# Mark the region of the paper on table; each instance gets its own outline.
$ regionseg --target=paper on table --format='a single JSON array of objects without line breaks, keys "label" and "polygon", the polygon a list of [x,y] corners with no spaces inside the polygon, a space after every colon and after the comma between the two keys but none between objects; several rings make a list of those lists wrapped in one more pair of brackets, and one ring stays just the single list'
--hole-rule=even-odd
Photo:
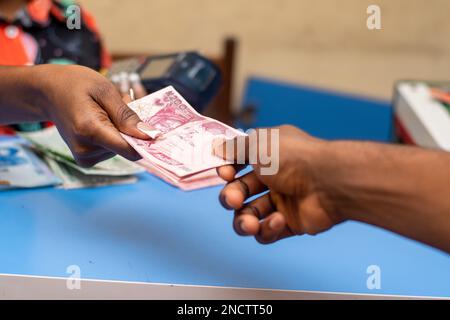
[{"label": "paper on table", "polygon": [[31,151],[27,147],[22,145],[17,142],[5,141],[0,142],[0,190],[16,188],[30,188],[48,186],[59,184],[61,181],[58,177],[53,174],[46,164]]},{"label": "paper on table", "polygon": [[140,167],[120,156],[116,156],[110,159],[101,162],[90,168],[84,168],[77,165],[69,148],[59,133],[56,127],[51,127],[39,131],[31,132],[26,132],[20,133],[20,135],[31,142],[35,147],[48,156],[59,162],[61,162],[86,175],[122,176],[138,174],[143,171]]}]

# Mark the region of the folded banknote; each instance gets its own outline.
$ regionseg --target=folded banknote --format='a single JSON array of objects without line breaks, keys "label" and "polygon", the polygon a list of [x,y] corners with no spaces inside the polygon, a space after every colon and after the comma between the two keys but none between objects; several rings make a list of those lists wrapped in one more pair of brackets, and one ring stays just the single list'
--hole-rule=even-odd
[{"label": "folded banknote", "polygon": [[136,174],[146,171],[142,167],[119,156],[103,161],[90,168],[84,168],[77,165],[69,148],[59,133],[56,127],[51,127],[39,131],[19,133],[21,136],[30,142],[32,150],[45,162],[53,173],[59,178],[60,182],[57,188],[70,189],[90,188],[102,186],[126,184],[136,183],[138,179]]},{"label": "folded banknote", "polygon": [[69,166],[63,162],[58,161],[47,155],[43,154],[42,158],[50,168],[55,175],[62,181],[56,188],[65,189],[72,189],[91,188],[105,186],[128,184],[136,183],[138,179],[136,175],[115,176],[84,174],[71,166]]},{"label": "folded banknote", "polygon": [[142,140],[123,134],[123,136],[134,149],[144,158],[138,162],[150,172],[164,180],[184,190],[192,190],[224,183],[217,175],[216,168],[230,163],[213,155],[213,140],[218,138],[229,139],[239,136],[246,136],[244,133],[216,120],[199,114],[173,87],[170,86],[128,104],[131,109],[137,113],[141,120],[158,131],[157,139]]},{"label": "folded banknote", "polygon": [[38,149],[47,156],[72,168],[80,172],[85,175],[106,176],[125,176],[132,175],[143,172],[142,168],[130,161],[122,157],[117,156],[99,163],[90,168],[84,168],[77,165],[69,148],[59,133],[56,127],[51,127],[39,131],[29,132],[25,132],[19,133],[22,137],[30,141],[34,147]]}]

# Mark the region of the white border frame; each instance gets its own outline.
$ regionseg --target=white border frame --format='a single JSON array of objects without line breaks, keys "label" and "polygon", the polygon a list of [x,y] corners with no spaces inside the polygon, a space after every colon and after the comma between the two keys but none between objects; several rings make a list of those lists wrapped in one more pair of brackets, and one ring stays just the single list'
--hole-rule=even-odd
[{"label": "white border frame", "polygon": [[323,300],[373,300],[388,299],[392,300],[405,299],[450,299],[442,297],[407,296],[366,294],[340,293],[313,291],[299,291],[264,289],[204,286],[137,282],[85,279],[81,279],[80,289],[69,290],[66,286],[68,278],[5,274],[0,274],[0,300],[28,300],[32,299],[47,300],[91,300],[95,299],[110,300],[147,300],[151,299],[160,300],[211,300],[215,299],[230,300],[283,300],[287,299],[306,300],[318,299]]}]

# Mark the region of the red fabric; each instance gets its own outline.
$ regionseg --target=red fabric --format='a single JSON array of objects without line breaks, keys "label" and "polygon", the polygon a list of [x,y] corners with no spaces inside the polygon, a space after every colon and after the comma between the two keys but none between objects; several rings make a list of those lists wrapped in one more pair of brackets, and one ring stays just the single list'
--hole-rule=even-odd
[{"label": "red fabric", "polygon": [[27,10],[32,19],[37,22],[41,24],[46,24],[49,19],[50,11],[52,7],[52,3],[51,0],[31,0],[27,5]]},{"label": "red fabric", "polygon": [[51,122],[46,122],[43,124],[44,128],[46,128],[54,126],[55,125]]},{"label": "red fabric", "polygon": [[[17,37],[13,39],[8,38],[5,33],[6,26],[2,24],[0,27],[0,49],[0,65],[23,65],[35,62],[33,61],[29,61],[24,46],[23,39],[23,34],[22,30]],[[66,20],[65,15],[63,10],[50,0],[31,0],[27,5],[26,9],[32,20],[40,24],[44,27],[48,22],[51,15],[61,21]],[[101,37],[94,17],[87,10],[81,9],[82,20],[86,27],[90,30],[101,40]],[[111,66],[112,62],[111,56],[102,43],[101,44],[101,53],[100,60],[101,68],[108,68]]]},{"label": "red fabric", "polygon": [[15,135],[15,132],[12,128],[8,127],[4,126],[6,127],[0,127],[0,135]]},{"label": "red fabric", "polygon": [[0,48],[4,48],[0,52],[0,65],[13,66],[24,65],[30,62],[22,42],[22,32],[19,28],[19,33],[16,37],[12,39],[7,37],[5,29],[8,27],[4,25],[0,25]]},{"label": "red fabric", "polygon": [[395,129],[397,137],[399,137],[402,142],[408,144],[412,145],[416,145],[416,144],[412,137],[406,129],[398,117],[394,117],[395,127]]},{"label": "red fabric", "polygon": [[52,5],[50,11],[51,15],[53,16],[61,22],[65,21],[65,17],[64,12],[61,11],[60,8],[53,4]]}]

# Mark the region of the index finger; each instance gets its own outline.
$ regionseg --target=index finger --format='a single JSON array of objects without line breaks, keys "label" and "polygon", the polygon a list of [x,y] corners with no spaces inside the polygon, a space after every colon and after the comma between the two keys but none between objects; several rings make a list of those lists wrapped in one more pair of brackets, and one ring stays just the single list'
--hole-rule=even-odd
[{"label": "index finger", "polygon": [[111,121],[117,129],[126,134],[136,138],[145,140],[149,138],[148,136],[137,128],[137,124],[142,121],[135,112],[129,108],[122,98],[122,97],[112,83],[107,81],[99,85],[94,91],[92,95],[94,100],[108,115]]},{"label": "index finger", "polygon": [[131,161],[136,161],[142,158],[128,143],[121,135],[119,131],[110,123],[101,122],[96,124],[92,131],[91,139],[94,144],[102,147]]},{"label": "index finger", "polygon": [[247,165],[224,165],[226,166],[221,166],[216,169],[219,176],[219,177],[228,182],[230,182],[234,180],[237,174],[237,173],[246,168]]}]

